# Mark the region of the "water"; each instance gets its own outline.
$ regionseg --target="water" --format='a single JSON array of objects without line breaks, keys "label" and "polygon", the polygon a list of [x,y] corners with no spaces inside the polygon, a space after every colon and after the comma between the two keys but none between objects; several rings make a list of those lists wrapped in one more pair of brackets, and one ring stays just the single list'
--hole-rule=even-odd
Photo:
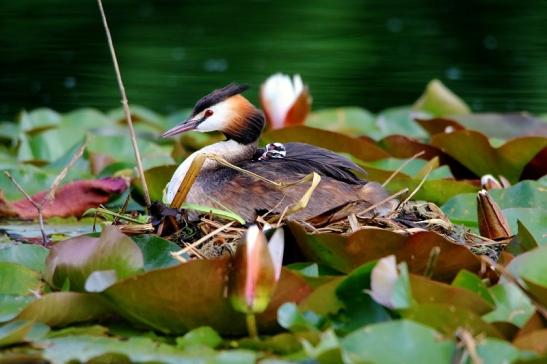
[{"label": "water", "polygon": [[[106,0],[105,4],[130,102],[147,106],[164,113],[193,105],[194,101],[212,89],[233,81],[251,84],[248,95],[256,102],[259,84],[273,72],[300,73],[311,88],[315,109],[343,105],[358,105],[376,111],[389,106],[413,103],[430,78],[439,78],[464,98],[476,110],[527,110],[539,113],[547,112],[547,2],[531,1],[394,1],[378,0],[356,1],[257,1],[253,2]],[[0,2],[0,119],[12,119],[21,108],[50,107],[63,112],[88,105],[105,110],[119,105],[119,96],[96,2],[71,0],[20,0]]]}]

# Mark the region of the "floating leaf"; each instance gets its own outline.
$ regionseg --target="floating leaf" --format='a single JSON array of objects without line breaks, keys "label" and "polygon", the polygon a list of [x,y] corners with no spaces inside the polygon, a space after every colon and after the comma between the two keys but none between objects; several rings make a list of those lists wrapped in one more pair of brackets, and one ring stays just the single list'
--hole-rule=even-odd
[{"label": "floating leaf", "polygon": [[414,108],[418,110],[422,110],[438,116],[456,114],[470,114],[470,109],[461,98],[460,98],[445,86],[441,81],[435,79],[429,82],[422,96],[418,99],[414,105]]},{"label": "floating leaf", "polygon": [[180,250],[180,247],[176,244],[168,240],[166,240],[156,235],[143,234],[131,237],[140,249],[144,259],[144,270],[147,271],[154,269],[168,267],[179,264],[178,260],[174,259],[170,253],[175,252]]},{"label": "floating leaf", "polygon": [[114,226],[106,226],[103,230],[100,237],[80,236],[57,243],[52,247],[46,262],[46,272],[45,276],[49,283],[60,288],[68,278],[72,290],[83,291],[86,280],[92,272],[111,269],[116,271],[117,277],[121,279],[137,273],[143,268],[143,256],[137,245],[128,237],[124,235]]},{"label": "floating leaf", "polygon": [[94,294],[71,292],[55,292],[47,294],[32,302],[27,306],[18,314],[17,319],[24,320],[28,320],[41,322],[53,327],[69,325],[70,324],[106,318],[111,315],[111,310],[103,298]]},{"label": "floating leaf", "polygon": [[508,113],[504,114],[496,113],[475,113],[466,115],[455,115],[451,117],[466,128],[478,131],[486,135],[490,138],[508,139],[519,136],[547,136],[547,124],[539,119],[534,117],[527,113]]},{"label": "floating leaf", "polygon": [[379,130],[376,125],[375,116],[367,110],[357,107],[346,107],[340,108],[325,109],[314,112],[306,120],[305,125],[313,128],[317,128],[345,134],[352,136],[356,136],[365,135],[373,137],[379,134]]},{"label": "floating leaf", "polygon": [[505,283],[503,284],[499,284],[490,288],[489,291],[495,302],[496,306],[495,310],[483,316],[484,320],[488,322],[509,322],[519,327],[523,327],[529,319],[534,314],[535,309],[531,301],[515,284],[509,283]]},{"label": "floating leaf", "polygon": [[535,331],[517,338],[513,343],[517,347],[522,350],[534,351],[535,352],[542,355],[547,355],[547,329]]},{"label": "floating leaf", "polygon": [[518,181],[523,170],[527,163],[542,149],[547,146],[547,137],[523,137],[512,139],[498,148],[492,147],[486,136],[477,132],[469,130],[462,130],[449,133],[443,133],[432,136],[431,140],[431,144],[439,148],[476,174],[478,176],[488,174],[505,176],[510,182],[514,183]]},{"label": "floating leaf", "polygon": [[[195,260],[173,267],[155,270],[118,282],[103,293],[114,305],[120,314],[132,321],[136,321],[163,332],[180,333],[201,326],[211,326],[220,333],[229,334],[245,334],[245,317],[233,310],[226,294],[226,281],[229,270],[229,258],[220,258],[209,260]],[[288,301],[299,302],[309,294],[310,289],[301,277],[284,268],[269,306],[265,312],[256,317],[260,332],[276,330],[276,313],[279,306]]]},{"label": "floating leaf", "polygon": [[202,346],[211,348],[215,348],[219,346],[223,341],[219,334],[212,328],[207,326],[203,326],[192,330],[187,333],[182,337],[176,338],[176,344],[178,348],[185,349],[189,347]]},{"label": "floating leaf", "polygon": [[376,125],[380,128],[380,133],[377,137],[373,132],[370,136],[376,139],[394,134],[399,134],[419,138],[423,138],[427,137],[427,134],[421,126],[414,121],[417,116],[424,116],[422,112],[417,113],[416,111],[406,106],[402,107],[397,107],[385,109],[378,114],[376,118]]},{"label": "floating leaf", "polygon": [[[98,180],[87,180],[72,182],[65,185],[57,189],[54,199],[44,204],[42,212],[44,217],[65,217],[74,216],[79,217],[86,211],[101,204],[105,204],[113,194],[117,194],[123,192],[127,187],[127,182],[122,178],[106,178]],[[9,202],[0,197],[0,216],[7,217],[15,217],[23,219],[32,219],[38,217],[38,213],[35,207],[26,198],[15,202]],[[48,191],[44,191],[32,196],[33,200],[39,203],[46,195]]]},{"label": "floating leaf", "polygon": [[476,275],[466,270],[460,270],[457,275],[452,282],[452,287],[460,287],[475,293],[481,297],[487,302],[494,305],[495,303],[487,288],[485,283]]},{"label": "floating leaf", "polygon": [[[368,362],[389,364],[410,363],[446,363],[451,362],[455,348],[455,343],[447,340],[442,340],[439,334],[434,330],[420,324],[406,320],[401,320],[371,325],[355,331],[340,341],[343,352],[351,362]],[[396,350],[386,350],[394,345],[396,342]]]},{"label": "floating leaf", "polygon": [[433,232],[420,232],[410,235],[397,233],[377,228],[366,227],[353,233],[346,235],[331,233],[307,233],[304,227],[295,222],[290,222],[289,226],[302,252],[307,259],[320,263],[342,272],[348,272],[365,263],[379,259],[387,255],[394,254],[399,262],[405,261],[408,265],[409,271],[413,273],[424,273],[431,250],[436,247],[441,249],[433,275],[434,279],[451,280],[460,269],[478,270],[480,265],[479,261],[469,250],[462,246],[451,242],[442,236]]},{"label": "floating leaf", "polygon": [[4,325],[0,327],[0,347],[7,346],[24,341],[26,336],[30,333],[33,323],[32,321],[15,321]]},{"label": "floating leaf", "polygon": [[33,270],[41,272],[45,269],[45,260],[49,252],[47,248],[38,245],[22,244],[0,244],[0,262],[10,262],[23,265]]},{"label": "floating leaf", "polygon": [[19,264],[8,262],[0,262],[0,277],[2,278],[0,281],[0,294],[21,295],[27,295],[32,294],[33,291],[39,291],[43,285],[40,279],[40,274],[31,269]]},{"label": "floating leaf", "polygon": [[4,322],[9,321],[14,318],[31,302],[37,298],[30,296],[13,295],[5,294],[0,294],[0,322]]}]

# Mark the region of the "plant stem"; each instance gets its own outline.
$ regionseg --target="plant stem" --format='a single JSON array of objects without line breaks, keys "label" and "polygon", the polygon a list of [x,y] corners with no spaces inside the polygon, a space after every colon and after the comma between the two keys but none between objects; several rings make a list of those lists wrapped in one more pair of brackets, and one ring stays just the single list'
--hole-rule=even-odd
[{"label": "plant stem", "polygon": [[258,332],[256,322],[256,318],[254,313],[248,313],[247,315],[246,313],[246,318],[247,328],[249,336],[253,339],[257,339],[258,337]]},{"label": "plant stem", "polygon": [[107,38],[108,43],[112,58],[117,80],[122,100],[121,100],[127,123],[129,129],[139,175],[143,188],[144,196],[147,209],[149,209],[151,202],[140,154],[137,143],[135,131],[134,129],[128,102],[119,67],[112,39],[103,7],[101,0],[98,0],[98,4],[101,15]]}]

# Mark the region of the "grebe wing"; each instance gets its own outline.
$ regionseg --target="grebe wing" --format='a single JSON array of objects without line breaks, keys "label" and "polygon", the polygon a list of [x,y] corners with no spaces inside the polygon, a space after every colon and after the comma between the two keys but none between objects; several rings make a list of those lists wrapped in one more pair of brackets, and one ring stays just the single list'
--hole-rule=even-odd
[{"label": "grebe wing", "polygon": [[[286,156],[280,160],[287,165],[295,165],[299,166],[298,170],[305,173],[309,173],[315,171],[321,175],[331,177],[337,180],[352,184],[365,184],[366,181],[356,176],[355,172],[366,175],[366,171],[355,163],[346,158],[326,149],[308,144],[295,142],[293,143],[285,143]],[[275,164],[275,159],[271,161]]]}]

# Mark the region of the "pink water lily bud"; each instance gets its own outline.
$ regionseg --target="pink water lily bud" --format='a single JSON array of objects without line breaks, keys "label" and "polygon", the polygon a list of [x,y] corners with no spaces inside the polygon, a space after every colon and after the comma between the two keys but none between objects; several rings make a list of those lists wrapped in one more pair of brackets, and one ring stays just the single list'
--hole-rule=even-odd
[{"label": "pink water lily bud", "polygon": [[480,234],[485,237],[497,241],[504,240],[512,236],[512,234],[507,221],[500,208],[494,200],[490,196],[487,191],[483,189],[484,190],[479,191],[477,197],[477,204],[478,222]]},{"label": "pink water lily bud", "polygon": [[268,246],[265,234],[255,224],[247,230],[242,243],[239,247],[233,260],[232,269],[229,279],[230,296],[230,300],[235,310],[248,314],[260,313],[266,309],[269,303],[277,284],[278,276],[277,271]]},{"label": "pink water lily bud", "polygon": [[481,176],[481,184],[482,188],[486,190],[507,188],[511,186],[509,182],[505,177],[500,175],[498,180],[493,175],[489,174]]},{"label": "pink water lily bud", "polygon": [[310,110],[311,100],[307,86],[303,84],[300,75],[294,75],[292,78],[288,75],[278,73],[269,77],[261,86],[260,99],[266,118],[268,124],[271,129],[279,129],[287,126],[303,124]]}]

